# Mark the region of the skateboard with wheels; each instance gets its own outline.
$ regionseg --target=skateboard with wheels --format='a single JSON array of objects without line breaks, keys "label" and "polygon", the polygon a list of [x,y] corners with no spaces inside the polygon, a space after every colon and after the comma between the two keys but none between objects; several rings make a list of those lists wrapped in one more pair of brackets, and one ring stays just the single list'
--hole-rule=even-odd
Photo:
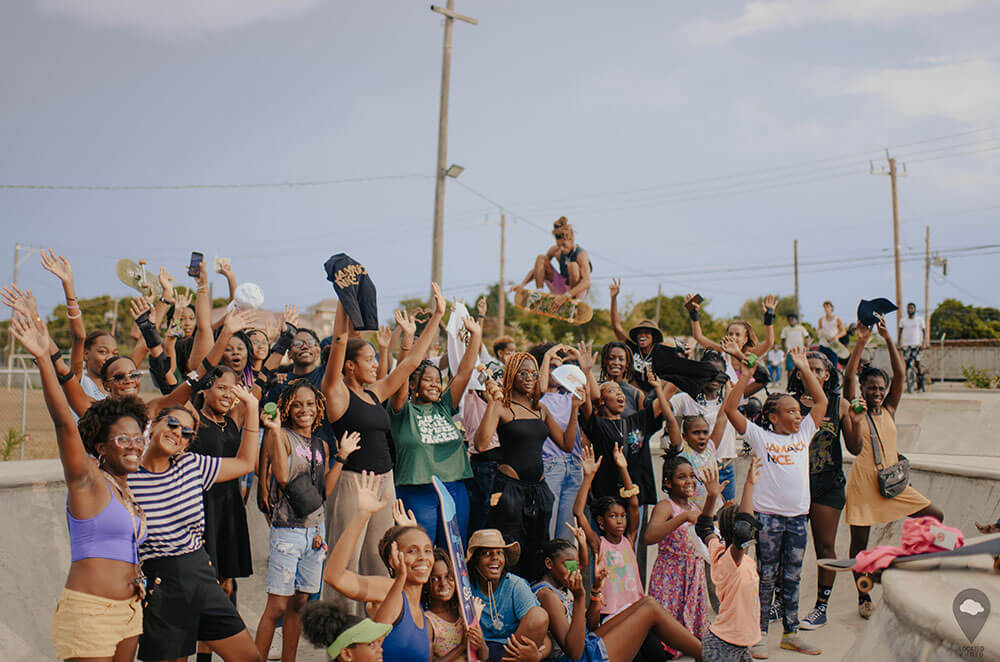
[{"label": "skateboard with wheels", "polygon": [[[462,620],[467,624],[473,624],[477,623],[475,609],[472,599],[472,587],[465,559],[465,552],[461,534],[459,530],[455,502],[447,488],[435,474],[432,478],[432,483],[440,502],[442,519],[446,533],[447,550],[452,560],[459,605]],[[467,659],[471,662],[478,662],[475,649],[470,642],[467,646]]]},{"label": "skateboard with wheels", "polygon": [[556,305],[556,295],[544,291],[524,289],[517,289],[514,293],[514,305],[523,310],[578,325],[584,324],[592,319],[593,311],[589,304],[577,299],[568,299],[560,305]]},{"label": "skateboard with wheels", "polygon": [[162,296],[162,288],[158,279],[145,268],[146,261],[141,259],[137,263],[129,259],[120,259],[116,265],[116,271],[121,283],[156,301]]},{"label": "skateboard with wheels", "polygon": [[[992,557],[994,573],[1000,574],[1000,535],[992,535],[970,541],[961,547],[951,550],[896,557],[887,568],[859,576],[856,583],[859,591],[863,593],[870,593],[875,583],[880,583],[882,572],[886,569],[891,568],[910,569],[915,571],[935,569],[941,566],[940,560],[961,557],[983,555]],[[839,572],[853,570],[857,559],[822,559],[818,561],[819,567]]]}]

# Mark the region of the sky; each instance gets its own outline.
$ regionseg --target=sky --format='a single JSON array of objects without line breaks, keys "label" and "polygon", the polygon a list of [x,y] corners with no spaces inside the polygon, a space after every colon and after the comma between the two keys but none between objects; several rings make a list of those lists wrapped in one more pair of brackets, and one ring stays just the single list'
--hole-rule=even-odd
[{"label": "sky", "polygon": [[[715,315],[733,314],[751,296],[793,293],[792,244],[798,239],[801,315],[814,321],[826,298],[848,319],[860,298],[894,297],[890,178],[868,172],[886,167],[886,148],[907,170],[898,180],[904,300],[923,304],[923,234],[929,225],[932,250],[950,258],[946,278],[938,267],[931,278],[931,307],[944,298],[998,307],[1000,236],[1000,45],[995,38],[1000,2],[980,0],[768,0],[686,3],[458,0],[457,11],[478,18],[479,26],[455,23],[447,161],[466,167],[446,188],[444,294],[471,298],[499,279],[500,208],[507,218],[507,280],[519,280],[551,242],[551,223],[566,214],[593,263],[592,305],[607,307],[609,278],[619,277],[630,300],[698,291]],[[290,302],[303,308],[334,294],[321,265],[333,253],[346,252],[366,266],[378,288],[380,317],[387,319],[399,298],[426,295],[429,282],[443,19],[420,2],[341,3],[316,0],[179,0],[169,3],[74,0],[0,2],[0,219],[0,274],[10,279],[15,244],[52,248],[72,260],[79,296],[131,293],[115,279],[114,262],[125,257],[168,267],[181,282],[190,250],[231,258],[237,277],[260,285],[271,310]],[[20,266],[19,283],[34,290],[44,311],[62,302],[59,284],[31,254]],[[179,188],[103,190],[15,188],[22,185]],[[284,184],[291,185],[205,189],[205,185]]]}]

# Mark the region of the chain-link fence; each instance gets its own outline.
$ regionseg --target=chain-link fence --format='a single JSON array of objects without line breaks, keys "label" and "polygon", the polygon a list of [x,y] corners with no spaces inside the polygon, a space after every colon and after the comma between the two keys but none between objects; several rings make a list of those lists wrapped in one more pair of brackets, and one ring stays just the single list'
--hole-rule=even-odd
[{"label": "chain-link fence", "polygon": [[55,440],[55,432],[46,408],[39,381],[38,372],[30,356],[16,353],[10,362],[4,361],[0,379],[0,460],[5,461],[56,457],[58,453]]}]

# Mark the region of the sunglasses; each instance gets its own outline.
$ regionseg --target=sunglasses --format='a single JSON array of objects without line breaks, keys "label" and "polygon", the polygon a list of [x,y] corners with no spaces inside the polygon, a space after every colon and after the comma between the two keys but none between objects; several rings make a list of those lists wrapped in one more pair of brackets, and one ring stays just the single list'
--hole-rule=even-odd
[{"label": "sunglasses", "polygon": [[295,340],[289,345],[293,348],[297,349],[307,347],[313,347],[318,346],[316,342],[312,340]]},{"label": "sunglasses", "polygon": [[112,440],[119,449],[125,449],[130,447],[130,446],[141,450],[145,448],[148,442],[144,434],[140,434],[136,435],[120,434],[115,436]]},{"label": "sunglasses", "polygon": [[112,381],[116,383],[121,383],[127,380],[131,380],[136,381],[140,379],[142,374],[140,371],[137,370],[126,373],[122,373],[111,376],[108,379],[108,381]]},{"label": "sunglasses", "polygon": [[195,437],[195,430],[189,427],[184,427],[179,420],[172,416],[167,416],[166,420],[167,422],[167,427],[172,431],[180,430],[180,434],[182,438],[189,441]]}]

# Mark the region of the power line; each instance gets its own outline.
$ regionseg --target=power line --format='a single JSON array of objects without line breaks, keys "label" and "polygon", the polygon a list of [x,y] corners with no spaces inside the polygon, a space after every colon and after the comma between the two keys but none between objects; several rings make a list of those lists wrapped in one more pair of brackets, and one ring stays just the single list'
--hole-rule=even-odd
[{"label": "power line", "polygon": [[411,179],[430,179],[433,175],[421,174],[404,174],[334,179],[298,180],[252,183],[204,184],[154,185],[61,185],[39,184],[0,184],[0,189],[33,190],[100,191],[145,191],[168,190],[205,190],[287,188],[325,186],[345,184]]}]

